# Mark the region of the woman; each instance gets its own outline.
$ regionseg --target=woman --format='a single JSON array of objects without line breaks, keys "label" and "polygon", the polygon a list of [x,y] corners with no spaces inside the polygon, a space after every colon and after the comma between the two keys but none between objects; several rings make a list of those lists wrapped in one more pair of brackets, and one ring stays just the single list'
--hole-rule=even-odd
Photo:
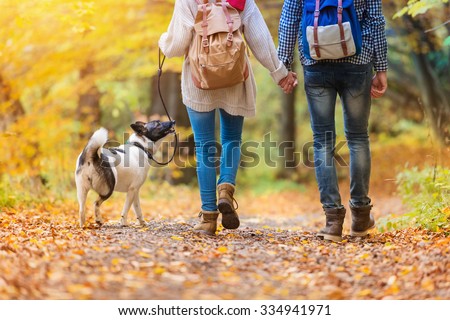
[{"label": "woman", "polygon": [[[240,222],[234,206],[234,195],[236,180],[236,176],[240,160],[240,148],[244,117],[250,117],[255,115],[256,86],[252,70],[248,62],[249,75],[245,81],[230,87],[212,90],[203,90],[196,87],[192,78],[189,58],[185,58],[182,73],[182,89],[183,103],[186,105],[194,135],[196,150],[198,180],[202,205],[199,216],[201,220],[193,229],[212,236],[216,232],[219,210],[222,215],[222,224],[224,228],[235,229],[239,227]],[[297,82],[295,73],[289,72],[279,59],[270,33],[258,8],[253,0],[246,0],[244,9],[240,13],[243,28],[242,29],[247,44],[258,61],[269,70],[274,81],[282,87],[285,93],[290,93]],[[159,45],[163,53],[168,57],[185,56],[189,49],[193,39],[195,19],[198,11],[198,4],[196,0],[176,0],[172,18],[167,32],[162,35],[159,41]],[[216,171],[214,163],[215,155],[215,115],[217,109],[220,115],[220,131],[222,146],[220,169],[220,174],[216,190]],[[217,190],[219,197],[217,202]]]}]

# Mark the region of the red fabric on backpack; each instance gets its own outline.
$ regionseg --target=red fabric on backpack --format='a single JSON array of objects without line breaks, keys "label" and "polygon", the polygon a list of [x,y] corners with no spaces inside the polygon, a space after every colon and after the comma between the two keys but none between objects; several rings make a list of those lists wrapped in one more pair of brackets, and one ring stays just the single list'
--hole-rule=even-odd
[{"label": "red fabric on backpack", "polygon": [[228,0],[228,2],[231,6],[240,11],[243,11],[245,7],[245,0]]}]

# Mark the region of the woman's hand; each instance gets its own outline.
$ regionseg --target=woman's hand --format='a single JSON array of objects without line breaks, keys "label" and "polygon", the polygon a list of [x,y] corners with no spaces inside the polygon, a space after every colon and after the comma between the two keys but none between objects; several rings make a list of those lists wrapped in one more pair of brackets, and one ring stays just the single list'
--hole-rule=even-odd
[{"label": "woman's hand", "polygon": [[278,84],[282,89],[284,93],[288,94],[292,93],[293,89],[298,85],[297,74],[291,71],[289,71],[288,75],[279,82]]}]

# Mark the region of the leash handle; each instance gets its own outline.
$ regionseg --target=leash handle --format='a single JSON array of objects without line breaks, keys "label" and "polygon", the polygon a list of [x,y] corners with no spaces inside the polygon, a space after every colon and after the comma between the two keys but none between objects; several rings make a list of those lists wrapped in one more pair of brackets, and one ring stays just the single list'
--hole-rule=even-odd
[{"label": "leash handle", "polygon": [[[172,121],[172,119],[165,104],[165,102],[162,95],[161,88],[161,84],[162,68],[164,64],[166,57],[162,52],[160,48],[159,50],[158,61],[158,77],[157,81],[158,93],[164,109],[168,117],[169,121]],[[154,159],[152,155],[149,155],[149,158],[159,165],[166,165],[170,163],[174,158],[177,149],[178,143],[178,137],[176,131],[175,134],[175,144],[173,153],[170,159],[166,162],[159,162],[155,159]],[[161,56],[163,57],[161,60]]]}]

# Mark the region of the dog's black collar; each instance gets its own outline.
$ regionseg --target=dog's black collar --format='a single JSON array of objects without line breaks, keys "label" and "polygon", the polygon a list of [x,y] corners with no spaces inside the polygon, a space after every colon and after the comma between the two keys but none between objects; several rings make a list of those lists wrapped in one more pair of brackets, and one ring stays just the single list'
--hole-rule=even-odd
[{"label": "dog's black collar", "polygon": [[151,153],[141,144],[137,142],[132,142],[134,143],[129,143],[137,147],[145,152],[149,159],[154,160],[154,159]]}]

